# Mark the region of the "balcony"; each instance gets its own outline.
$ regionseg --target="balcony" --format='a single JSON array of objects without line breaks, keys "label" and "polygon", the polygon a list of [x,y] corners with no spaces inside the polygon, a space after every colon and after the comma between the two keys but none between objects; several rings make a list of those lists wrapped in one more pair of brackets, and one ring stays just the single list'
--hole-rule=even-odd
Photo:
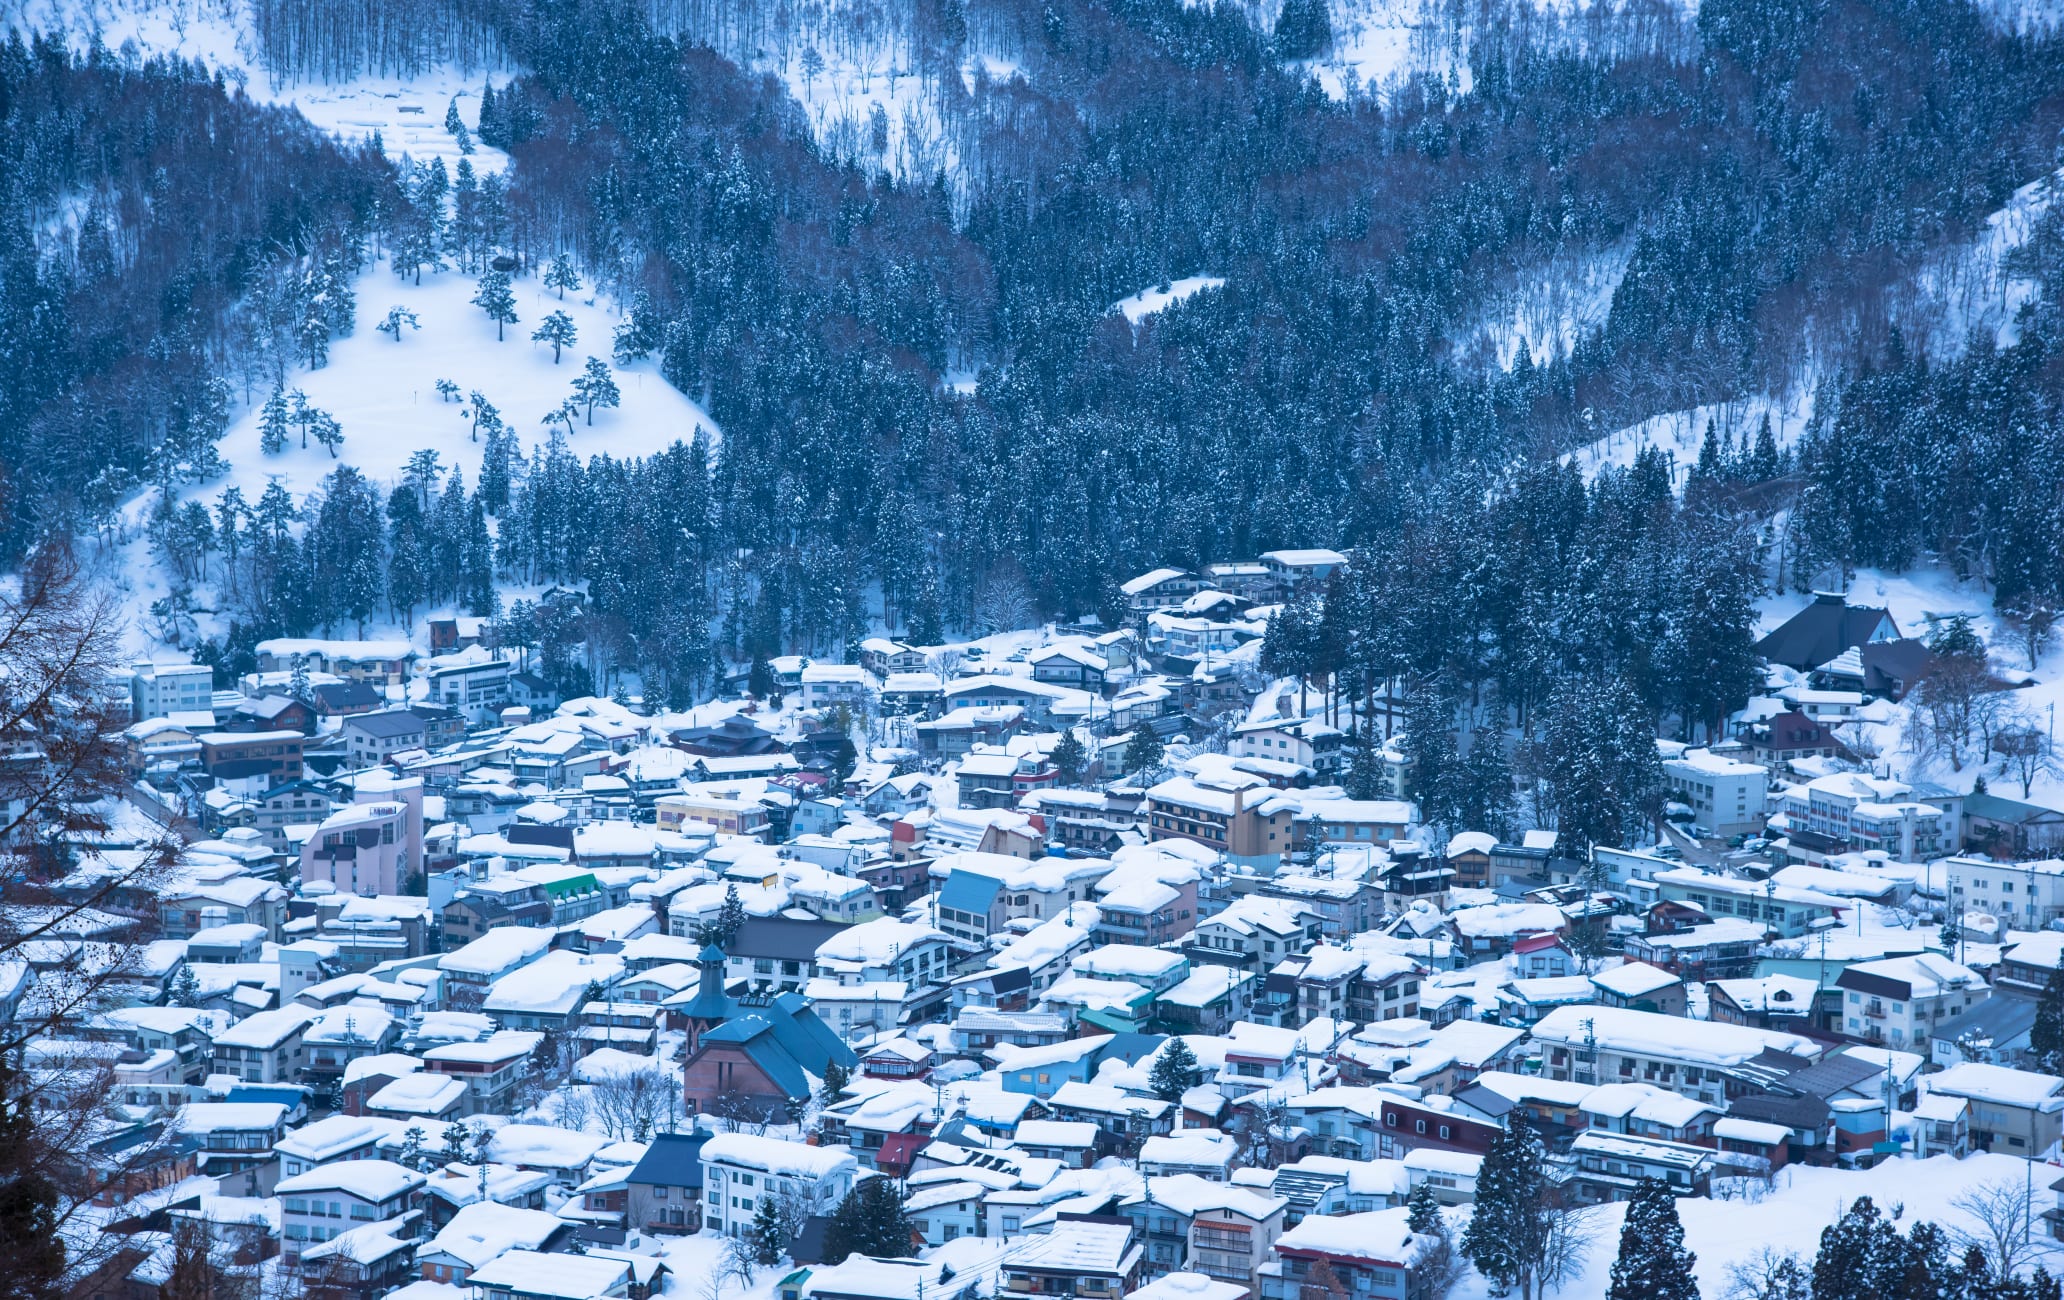
[{"label": "balcony", "polygon": [[1879,1020],[1887,1019],[1887,1010],[1882,1003],[1873,1002],[1865,1006],[1862,1014],[1867,1018]]}]

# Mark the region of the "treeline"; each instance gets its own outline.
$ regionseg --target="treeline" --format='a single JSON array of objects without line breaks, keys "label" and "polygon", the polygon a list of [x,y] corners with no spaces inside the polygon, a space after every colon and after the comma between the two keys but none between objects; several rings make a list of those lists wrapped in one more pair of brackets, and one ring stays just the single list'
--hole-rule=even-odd
[{"label": "treeline", "polygon": [[2052,208],[2019,254],[2019,270],[2041,285],[2041,297],[2021,314],[2012,343],[2002,348],[1981,332],[1956,357],[1932,358],[1908,348],[1895,333],[1877,360],[1822,395],[1799,453],[1803,484],[1791,578],[1803,590],[1831,566],[1903,569],[1927,560],[1992,586],[1999,607],[2051,622],[2064,606],[2064,399],[2064,216]]},{"label": "treeline", "polygon": [[45,529],[90,530],[137,485],[205,479],[220,470],[216,444],[233,410],[231,352],[248,365],[286,365],[353,326],[348,285],[391,179],[377,155],[336,145],[291,113],[250,103],[200,67],[167,60],[127,66],[98,48],[74,55],[58,43],[11,36],[0,44],[0,555],[12,557]]},{"label": "treeline", "polygon": [[367,75],[407,79],[448,63],[466,71],[500,67],[502,60],[496,32],[496,5],[475,0],[252,0],[249,11],[259,55],[270,73],[281,80],[341,81]]},{"label": "treeline", "polygon": [[[1044,613],[1083,614],[1109,605],[1116,582],[1157,562],[1189,563],[1291,543],[1354,544],[1385,496],[1417,497],[1451,469],[1553,452],[1656,410],[1739,394],[1794,372],[1808,322],[1859,310],[1887,272],[1963,230],[2045,162],[2058,115],[2049,45],[1987,30],[1967,5],[1720,0],[1699,15],[1706,53],[1698,62],[1641,54],[1610,61],[1490,45],[1466,97],[1426,81],[1379,105],[1333,102],[1288,70],[1238,11],[1145,0],[1098,6],[1061,0],[1018,15],[1038,89],[1015,112],[1028,143],[1017,167],[978,179],[961,217],[945,184],[903,183],[826,163],[779,89],[652,32],[634,6],[602,3],[537,7],[509,39],[530,73],[496,88],[488,138],[517,157],[510,204],[530,232],[563,232],[604,285],[650,304],[640,315],[670,380],[707,402],[726,435],[716,471],[716,527],[756,573],[789,565],[798,546],[869,557],[913,548],[938,571],[950,623],[977,623],[978,592],[1015,584]],[[1636,253],[1603,332],[1563,358],[1529,358],[1507,375],[1464,374],[1447,361],[1454,331],[1502,269],[1541,249],[1631,241]],[[1135,329],[1108,309],[1135,290],[1203,269],[1229,283]],[[915,570],[864,569],[893,614]],[[972,398],[941,391],[942,375],[986,362]]]}]

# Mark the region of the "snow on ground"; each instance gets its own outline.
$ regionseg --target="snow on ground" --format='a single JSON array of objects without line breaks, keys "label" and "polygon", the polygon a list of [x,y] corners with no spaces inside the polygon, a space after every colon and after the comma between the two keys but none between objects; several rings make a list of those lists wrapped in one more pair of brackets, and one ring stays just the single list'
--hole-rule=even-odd
[{"label": "snow on ground", "polygon": [[[2055,739],[2058,713],[2064,712],[2064,643],[2051,645],[2031,670],[2025,650],[2001,626],[1988,591],[1976,583],[1960,582],[1947,570],[1929,567],[1895,575],[1868,569],[1855,572],[1847,588],[1851,602],[1887,608],[1903,635],[1927,638],[1940,620],[1960,614],[1969,617],[1990,648],[1994,672],[2017,687],[2008,694],[2009,708]],[[1960,770],[1943,758],[1916,755],[1907,741],[1909,706],[1881,701],[1869,706],[1866,721],[1837,729],[1845,741],[1867,752],[1875,769],[1909,781],[1930,781],[1957,791],[1969,790],[1976,775],[1984,774],[1993,793],[2021,798],[2021,781],[2003,771],[1998,761],[1980,764],[1967,755]],[[1812,597],[1789,593],[1765,598],[1760,609],[1761,632],[1771,630],[1804,606]],[[2054,807],[2064,803],[2064,770],[2038,773],[2027,796]]]},{"label": "snow on ground", "polygon": [[1514,276],[1510,285],[1487,296],[1478,325],[1466,335],[1460,350],[1464,360],[1510,370],[1523,343],[1535,364],[1542,364],[1571,353],[1582,338],[1604,327],[1616,291],[1632,256],[1631,244],[1603,251],[1561,251]]},{"label": "snow on ground", "polygon": [[2026,243],[2064,185],[2064,168],[2021,187],[2006,204],[1989,216],[1972,240],[1944,250],[1902,287],[1894,315],[1911,341],[1934,356],[1958,353],[1975,330],[1989,333],[2003,346],[2018,338],[2017,313],[2037,296],[2038,284],[2010,269],[2009,258]]},{"label": "snow on ground", "polygon": [[1202,291],[1222,288],[1226,282],[1223,278],[1209,275],[1193,275],[1139,292],[1114,304],[1113,311],[1124,315],[1129,322],[1135,325],[1147,317],[1157,314],[1173,304],[1184,301]]},{"label": "snow on ground", "polygon": [[1471,74],[1460,39],[1445,39],[1439,8],[1432,0],[1332,0],[1330,17],[1335,40],[1332,50],[1309,66],[1328,95],[1341,100],[1362,93],[1384,96],[1414,74],[1423,72],[1458,77],[1461,90],[1468,90]]},{"label": "snow on ground", "polygon": [[[1822,1231],[1860,1196],[1868,1196],[1904,1232],[1918,1221],[1930,1220],[1953,1232],[1978,1233],[1981,1225],[1950,1203],[1971,1189],[2009,1182],[2018,1190],[2030,1174],[2031,1162],[2007,1156],[1974,1155],[1961,1161],[1942,1156],[1926,1161],[1895,1159],[1866,1171],[1796,1166],[1780,1171],[1768,1192],[1736,1199],[1679,1199],[1678,1211],[1685,1230],[1685,1245],[1697,1255],[1696,1273],[1702,1295],[1713,1297],[1729,1294],[1729,1265],[1754,1259],[1767,1248],[1800,1254],[1809,1267]],[[1596,1236],[1579,1275],[1551,1294],[1568,1300],[1606,1295],[1626,1207],[1613,1204],[1592,1211]],[[1487,1284],[1472,1271],[1455,1293],[1456,1300],[1482,1300],[1490,1294]],[[2038,1164],[2032,1169],[2038,1208],[2046,1202],[2045,1188],[2061,1170]]]},{"label": "snow on ground", "polygon": [[[547,439],[543,417],[567,398],[587,356],[609,358],[617,316],[582,291],[560,299],[533,277],[515,282],[519,320],[498,343],[495,326],[471,301],[478,279],[452,271],[425,275],[421,287],[397,277],[383,263],[358,278],[359,325],[351,337],[333,342],[328,366],[291,375],[288,385],[340,420],[346,439],[336,460],[313,442],[303,451],[297,430],[284,453],[269,458],[261,452],[257,409],[246,409],[223,438],[220,449],[233,468],[225,478],[193,489],[209,499],[233,483],[252,501],[276,478],[299,498],[342,462],[352,463],[377,482],[392,484],[410,455],[421,448],[436,451],[444,467],[463,466],[469,484],[477,481],[482,443],[472,440],[464,395],[476,389],[496,407],[526,449]],[[576,417],[569,447],[581,459],[603,452],[620,457],[648,456],[711,425],[702,410],[662,379],[651,361],[611,370],[623,397],[620,410],[597,409],[592,427]],[[530,341],[531,331],[552,311],[563,311],[576,323],[578,341],[555,366],[550,346]],[[421,329],[404,329],[400,343],[374,328],[396,304],[417,313]],[[462,401],[445,401],[435,390],[439,378],[458,384]]]},{"label": "snow on ground", "polygon": [[1674,459],[1674,479],[1680,483],[1696,461],[1709,422],[1718,434],[1734,440],[1754,439],[1763,417],[1768,414],[1780,449],[1796,443],[1810,419],[1813,405],[1813,385],[1803,384],[1784,396],[1757,395],[1664,413],[1615,430],[1592,443],[1566,454],[1565,459],[1573,460],[1589,478],[1605,467],[1628,468],[1644,448],[1655,445]]},{"label": "snow on ground", "polygon": [[[478,95],[487,73],[442,67],[413,78],[370,77],[334,84],[275,81],[258,60],[245,0],[17,0],[11,10],[0,9],[0,26],[64,33],[83,47],[96,32],[111,51],[133,50],[138,56],[175,55],[221,69],[255,100],[296,106],[315,127],[350,141],[380,132],[388,156],[444,157],[449,170],[461,155],[456,139],[443,129],[448,104],[456,96],[469,131],[477,127]],[[507,165],[507,155],[476,143],[472,161],[476,171],[499,171]]]}]

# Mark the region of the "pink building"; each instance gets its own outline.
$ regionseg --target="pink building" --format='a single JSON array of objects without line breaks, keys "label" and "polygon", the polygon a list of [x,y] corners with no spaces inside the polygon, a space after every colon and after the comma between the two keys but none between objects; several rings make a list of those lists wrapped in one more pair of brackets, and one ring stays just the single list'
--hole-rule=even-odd
[{"label": "pink building", "polygon": [[421,782],[397,782],[390,791],[358,791],[361,801],[334,812],[324,820],[302,849],[301,874],[303,882],[330,881],[339,892],[367,896],[402,894],[409,877],[422,867]]}]

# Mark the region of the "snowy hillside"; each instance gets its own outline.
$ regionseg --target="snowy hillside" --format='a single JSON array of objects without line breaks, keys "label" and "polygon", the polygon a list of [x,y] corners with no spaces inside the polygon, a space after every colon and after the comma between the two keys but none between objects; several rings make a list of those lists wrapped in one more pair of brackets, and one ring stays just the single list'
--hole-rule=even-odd
[{"label": "snowy hillside", "polygon": [[[346,439],[336,459],[312,442],[304,451],[297,433],[284,453],[268,457],[260,450],[259,411],[246,408],[220,444],[233,469],[225,479],[196,487],[193,494],[208,497],[233,484],[254,501],[270,480],[279,480],[297,497],[313,489],[340,461],[349,461],[377,481],[393,481],[408,458],[420,448],[437,453],[444,468],[462,467],[469,483],[477,480],[482,444],[472,435],[467,396],[476,391],[497,409],[525,449],[549,436],[542,417],[560,407],[587,356],[608,357],[617,315],[577,292],[562,301],[533,278],[515,282],[519,319],[498,343],[495,324],[470,303],[478,278],[449,271],[425,276],[420,289],[381,264],[358,278],[360,325],[352,337],[334,343],[327,366],[295,375],[288,384],[341,422]],[[623,405],[594,412],[592,425],[576,417],[570,445],[576,455],[644,456],[711,426],[701,410],[664,381],[650,361],[613,372]],[[553,311],[565,311],[578,329],[578,342],[555,366],[551,346],[529,340],[536,323]],[[400,342],[373,327],[396,304],[416,313],[420,329],[404,329]],[[458,386],[458,400],[442,398],[435,387],[444,378]]]}]

